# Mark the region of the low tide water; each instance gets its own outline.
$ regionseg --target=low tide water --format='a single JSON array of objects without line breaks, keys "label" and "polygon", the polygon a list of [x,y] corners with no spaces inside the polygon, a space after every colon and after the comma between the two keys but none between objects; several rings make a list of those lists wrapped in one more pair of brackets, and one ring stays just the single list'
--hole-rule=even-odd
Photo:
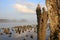
[{"label": "low tide water", "polygon": [[[6,23],[0,23],[0,28],[5,28],[10,27],[8,28],[18,26],[29,25],[33,25],[34,23],[25,23],[21,22],[23,23],[19,22],[10,22]],[[50,32],[49,27],[47,27],[46,34],[46,40],[48,40],[49,35],[50,37]],[[36,25],[37,24],[35,24],[35,25]]]},{"label": "low tide water", "polygon": [[37,25],[35,23],[25,22],[27,23],[21,22],[11,22],[3,23],[5,22],[1,23],[0,24],[0,28],[12,27],[18,26],[29,25],[35,25],[33,24]]}]

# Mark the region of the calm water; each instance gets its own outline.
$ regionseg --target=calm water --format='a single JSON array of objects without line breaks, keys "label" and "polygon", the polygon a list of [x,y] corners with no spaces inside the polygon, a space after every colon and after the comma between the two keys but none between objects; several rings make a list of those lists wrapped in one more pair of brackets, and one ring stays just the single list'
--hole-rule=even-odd
[{"label": "calm water", "polygon": [[32,25],[37,23],[32,23],[28,22],[24,23],[25,22],[9,22],[7,23],[0,23],[0,28],[1,28],[5,27],[3,28],[8,27],[20,26],[27,25]]}]

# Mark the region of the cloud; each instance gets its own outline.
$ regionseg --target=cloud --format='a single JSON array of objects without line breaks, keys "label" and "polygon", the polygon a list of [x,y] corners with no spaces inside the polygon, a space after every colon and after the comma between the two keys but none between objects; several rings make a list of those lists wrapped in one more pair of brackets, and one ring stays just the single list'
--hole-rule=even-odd
[{"label": "cloud", "polygon": [[[24,13],[37,13],[35,12],[37,4],[32,2],[30,2],[26,0],[25,1],[21,0],[16,0],[17,2],[17,3],[13,5],[15,9],[21,13],[23,12]],[[44,3],[40,3],[41,8],[41,10],[44,6],[47,11],[46,5]]]},{"label": "cloud", "polygon": [[29,6],[27,5],[32,6],[37,6],[33,3],[29,2],[26,3],[25,1],[24,5],[25,5]]},{"label": "cloud", "polygon": [[24,13],[35,13],[35,11],[29,8],[27,7],[29,6],[18,4],[14,4],[13,7],[17,10]]},{"label": "cloud", "polygon": [[29,2],[28,3],[24,3],[24,5],[28,6],[30,9],[35,10],[36,8],[36,4]]}]

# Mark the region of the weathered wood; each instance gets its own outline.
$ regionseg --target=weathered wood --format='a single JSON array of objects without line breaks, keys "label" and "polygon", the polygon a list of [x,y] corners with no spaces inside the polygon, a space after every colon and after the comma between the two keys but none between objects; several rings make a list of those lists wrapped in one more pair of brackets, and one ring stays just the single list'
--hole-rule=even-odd
[{"label": "weathered wood", "polygon": [[[47,15],[47,11],[46,13],[45,8],[42,8],[42,12],[43,11],[42,13],[40,8],[40,10],[38,9],[39,7],[36,9],[39,11],[36,11],[37,15],[37,20],[38,24],[37,28],[38,26],[38,40],[46,40],[46,34],[47,22],[48,18]],[[38,3],[38,5],[39,5],[39,4]]]},{"label": "weathered wood", "polygon": [[60,0],[46,0],[46,5],[48,9],[48,11],[50,22],[50,32],[51,30],[50,35],[50,40],[60,40],[59,37],[60,39],[59,35],[60,31],[59,33],[60,27],[60,10],[59,12],[60,6]]},{"label": "weathered wood", "polygon": [[37,36],[37,40],[40,40],[40,31],[39,33],[40,29],[40,21],[41,17],[40,19],[41,11],[39,3],[36,9],[37,21],[37,31],[38,29],[37,33],[38,35]]}]

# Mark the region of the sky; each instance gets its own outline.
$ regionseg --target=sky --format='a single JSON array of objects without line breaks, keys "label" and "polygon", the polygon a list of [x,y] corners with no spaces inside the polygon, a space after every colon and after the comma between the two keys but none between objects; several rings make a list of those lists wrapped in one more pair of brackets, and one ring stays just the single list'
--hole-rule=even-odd
[{"label": "sky", "polygon": [[12,19],[13,20],[14,19],[19,20],[24,19],[33,21],[36,20],[34,21],[38,20],[36,18],[36,12],[35,12],[38,2],[40,5],[42,9],[42,7],[46,7],[45,4],[45,0],[0,0],[0,19]]}]

